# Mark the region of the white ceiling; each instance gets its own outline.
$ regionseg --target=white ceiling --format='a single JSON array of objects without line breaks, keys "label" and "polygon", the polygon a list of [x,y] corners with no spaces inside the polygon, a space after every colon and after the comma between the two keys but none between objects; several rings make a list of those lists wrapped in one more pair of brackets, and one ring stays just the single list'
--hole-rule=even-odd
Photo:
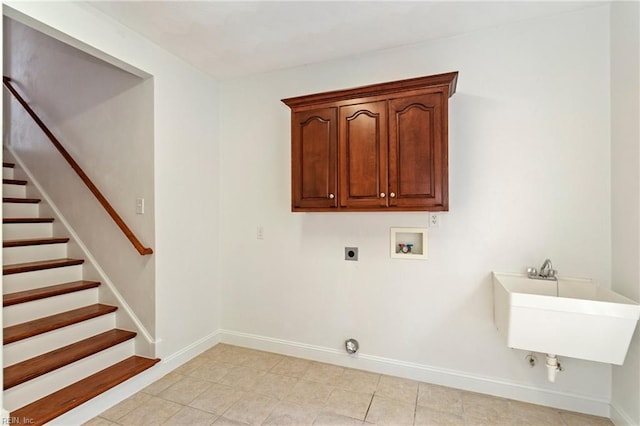
[{"label": "white ceiling", "polygon": [[601,4],[593,1],[541,1],[537,2],[511,1],[486,2],[482,1],[234,1],[90,1],[89,4],[218,79],[224,79],[313,63],[411,44],[550,15],[560,14]]}]

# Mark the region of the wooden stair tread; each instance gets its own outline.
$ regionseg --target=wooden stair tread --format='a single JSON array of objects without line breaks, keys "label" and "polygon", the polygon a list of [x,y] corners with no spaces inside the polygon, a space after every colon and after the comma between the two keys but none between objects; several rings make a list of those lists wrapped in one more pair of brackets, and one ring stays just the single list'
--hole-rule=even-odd
[{"label": "wooden stair tread", "polygon": [[4,218],[3,216],[3,223],[7,224],[16,223],[49,223],[54,221],[54,218],[48,217],[23,218]]},{"label": "wooden stair tread", "polygon": [[7,197],[3,197],[3,203],[25,203],[36,204],[41,202],[41,199],[35,198],[27,198]]},{"label": "wooden stair tread", "polygon": [[80,265],[80,264],[84,263],[84,259],[60,258],[62,259],[55,259],[22,263],[16,264],[3,265],[3,275],[7,275],[26,272],[36,271],[46,269],[50,269],[68,266]]},{"label": "wooden stair tread", "polygon": [[[110,366],[106,361],[104,369],[18,409],[11,413],[14,419],[33,425],[44,425],[55,418],[95,397],[155,365],[160,360],[132,356]],[[52,372],[64,374],[67,368],[75,368],[78,361],[96,356],[103,351],[127,341],[136,337],[136,332],[113,329],[57,348],[50,347],[48,352],[3,368],[3,388],[21,392],[22,386],[38,386],[37,378]],[[22,340],[113,313],[118,307],[98,303],[5,327],[3,331],[3,344],[18,344]],[[28,217],[38,213],[30,209],[36,208],[43,201],[34,194],[23,197],[17,192],[18,186],[28,185],[28,180],[13,178],[10,173],[7,178],[3,178],[3,184],[12,185],[16,192],[2,198],[6,209],[13,209],[17,212],[26,207],[25,213],[14,213],[12,218],[3,217],[3,224],[48,224],[54,222],[54,217]],[[99,287],[99,281],[79,280],[3,295],[3,306],[10,306]],[[84,259],[63,258],[7,265],[3,265],[3,275],[83,264]],[[67,243],[69,238],[49,237],[3,240],[3,247],[25,247]],[[3,162],[3,167],[14,168],[15,163]],[[112,318],[103,317],[106,321]]]},{"label": "wooden stair tread", "polygon": [[97,287],[100,286],[100,282],[84,280],[70,282],[28,290],[3,295],[3,306],[9,306],[32,301],[65,294]]},{"label": "wooden stair tread", "polygon": [[26,246],[39,245],[56,244],[67,243],[69,240],[69,238],[63,237],[55,237],[53,238],[43,238],[29,239],[13,240],[9,240],[3,241],[3,247],[15,247]]},{"label": "wooden stair tread", "polygon": [[110,389],[156,364],[160,360],[132,356],[103,370],[23,407],[10,413],[10,417],[32,419],[31,426],[42,425]]},{"label": "wooden stair tread", "polygon": [[3,184],[23,185],[27,185],[28,182],[26,180],[10,179],[3,178]]},{"label": "wooden stair tread", "polygon": [[8,344],[77,323],[111,313],[117,310],[117,306],[112,306],[101,304],[94,304],[88,306],[37,319],[3,328],[3,344]]},{"label": "wooden stair tread", "polygon": [[3,369],[3,385],[5,390],[65,366],[131,339],[137,336],[135,332],[117,329],[113,329],[63,347],[10,366]]}]

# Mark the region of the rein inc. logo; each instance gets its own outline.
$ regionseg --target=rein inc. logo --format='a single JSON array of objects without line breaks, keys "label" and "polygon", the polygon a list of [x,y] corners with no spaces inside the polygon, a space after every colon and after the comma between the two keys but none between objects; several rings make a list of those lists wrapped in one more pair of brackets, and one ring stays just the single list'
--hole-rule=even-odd
[{"label": "rein inc. logo", "polygon": [[35,420],[33,418],[27,417],[18,417],[12,416],[14,417],[7,417],[0,419],[3,421],[0,423],[10,425],[8,424],[15,425],[23,424],[27,425],[31,424],[35,424]]}]

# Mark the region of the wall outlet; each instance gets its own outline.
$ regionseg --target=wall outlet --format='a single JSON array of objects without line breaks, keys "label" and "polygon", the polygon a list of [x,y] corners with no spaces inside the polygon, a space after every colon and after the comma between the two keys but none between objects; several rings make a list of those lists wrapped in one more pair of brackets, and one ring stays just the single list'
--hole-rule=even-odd
[{"label": "wall outlet", "polygon": [[137,198],[136,199],[136,214],[144,214],[145,206],[145,202],[144,198],[139,197]]},{"label": "wall outlet", "polygon": [[434,228],[436,228],[440,226],[440,217],[438,214],[434,213],[430,213],[429,216],[429,227]]},{"label": "wall outlet", "polygon": [[262,226],[258,226],[256,230],[256,238],[259,240],[263,240],[264,238],[264,227]]},{"label": "wall outlet", "polygon": [[345,247],[345,260],[350,261],[358,261],[358,248],[356,247]]}]

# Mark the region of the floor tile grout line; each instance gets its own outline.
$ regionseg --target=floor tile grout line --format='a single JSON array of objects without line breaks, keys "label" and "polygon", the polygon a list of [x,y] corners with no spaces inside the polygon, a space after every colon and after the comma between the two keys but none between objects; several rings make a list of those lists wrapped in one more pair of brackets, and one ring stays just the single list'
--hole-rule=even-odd
[{"label": "floor tile grout line", "polygon": [[419,384],[418,383],[418,388],[416,392],[416,395],[414,403],[413,418],[413,425],[417,424],[416,423],[416,420],[418,403],[420,388]]},{"label": "floor tile grout line", "polygon": [[[249,359],[261,365],[259,353],[270,353],[246,348],[240,348],[239,354],[234,354],[234,346],[228,346],[214,356],[209,357],[205,356],[206,361],[202,361],[203,366],[210,362],[213,364],[219,363],[232,364],[236,367],[242,367],[240,363],[247,364]],[[196,370],[202,367],[195,367],[188,374],[178,373],[180,380],[187,378],[199,379],[212,384],[221,385],[233,389],[240,390],[244,393],[251,392],[271,399],[276,403],[269,411],[269,413],[263,422],[264,423],[273,413],[277,404],[288,400],[284,397],[280,397],[276,394],[270,394],[258,392],[250,388],[247,390],[244,388],[236,388],[229,384],[220,383],[216,380],[204,379],[200,376],[196,374]],[[285,377],[294,378],[297,383],[304,379],[302,377],[272,372],[277,366],[287,359],[304,361],[308,363],[305,370],[304,376],[314,362],[313,360],[308,360],[300,358],[283,355],[276,363],[267,368],[256,369],[252,368],[253,370],[262,372],[267,375],[270,372],[275,375]],[[319,412],[315,414],[316,419],[323,410],[337,415],[341,415],[330,409],[327,409],[328,400],[333,393],[339,389],[348,392],[364,393],[355,389],[350,385],[348,386],[339,379],[337,379],[330,384],[331,392],[323,404]],[[469,403],[475,404],[475,400],[467,400],[464,396],[464,391],[460,398],[462,421],[468,425],[470,420],[468,416]],[[367,417],[371,414],[372,404],[376,396],[379,397],[378,391],[383,375],[378,374],[375,389],[371,395],[368,406],[365,413],[363,422],[366,422]],[[180,405],[182,410],[186,407],[194,408],[187,404],[180,403],[167,398],[158,396],[176,383],[173,383],[156,394],[150,394],[141,389],[140,393],[145,393],[150,396],[171,402]],[[414,401],[413,412],[413,424],[418,420],[417,411],[419,406],[418,402],[420,399],[420,382],[413,380],[418,387]],[[509,416],[522,415],[516,412],[511,400],[507,398],[499,398],[508,402],[506,412]],[[565,425],[569,424],[569,415],[574,416],[580,413],[567,412],[566,416],[560,411],[560,420],[559,424]],[[443,409],[448,405],[440,405],[435,407],[427,408],[431,411],[435,411],[448,414],[448,410]],[[335,366],[342,369],[341,376],[342,378],[347,371],[367,371],[356,369],[352,369],[345,367]],[[128,411],[129,413],[140,408],[145,403],[143,402]],[[195,395],[194,400],[207,391],[206,389]],[[210,413],[219,419],[225,416],[215,413]],[[124,419],[128,414],[119,416],[118,421]],[[432,399],[433,395],[427,393],[428,400]],[[398,399],[390,396],[391,400],[395,401]],[[227,356],[221,356],[224,352]],[[209,411],[203,410],[199,410],[209,413]],[[110,422],[112,421],[100,416]],[[297,405],[302,405],[294,402],[292,402]],[[426,407],[431,407],[428,403]],[[315,383],[323,384],[319,382],[312,382]],[[425,382],[426,386],[430,384]],[[230,363],[230,359],[234,361]],[[330,366],[331,364],[326,364]],[[394,376],[389,376],[393,378]],[[348,381],[349,379],[345,377]],[[353,383],[355,383],[352,378]]]},{"label": "floor tile grout line", "polygon": [[366,411],[365,414],[363,422],[363,424],[366,420],[373,402],[374,397],[375,397],[376,392],[374,389],[374,392],[372,394],[371,399],[368,406]]}]

